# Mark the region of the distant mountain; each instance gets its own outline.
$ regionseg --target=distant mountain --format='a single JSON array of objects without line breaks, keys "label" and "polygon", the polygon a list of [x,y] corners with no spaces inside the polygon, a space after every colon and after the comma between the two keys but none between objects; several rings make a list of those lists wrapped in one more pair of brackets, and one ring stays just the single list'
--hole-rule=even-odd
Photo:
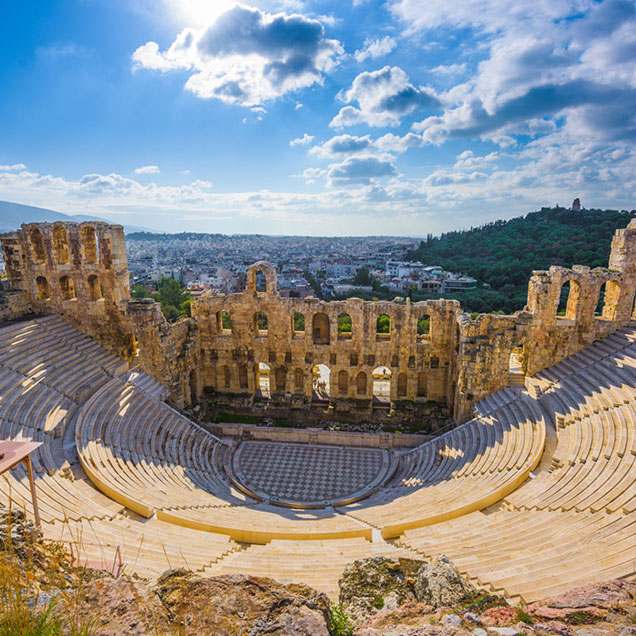
[{"label": "distant mountain", "polygon": [[[15,230],[19,228],[21,224],[32,222],[44,222],[65,221],[69,222],[100,221],[111,223],[108,220],[94,216],[84,215],[69,215],[48,209],[16,203],[4,201],[0,201],[0,232],[6,232]],[[143,227],[123,224],[126,233],[135,232],[147,232],[154,233],[154,230]]]}]

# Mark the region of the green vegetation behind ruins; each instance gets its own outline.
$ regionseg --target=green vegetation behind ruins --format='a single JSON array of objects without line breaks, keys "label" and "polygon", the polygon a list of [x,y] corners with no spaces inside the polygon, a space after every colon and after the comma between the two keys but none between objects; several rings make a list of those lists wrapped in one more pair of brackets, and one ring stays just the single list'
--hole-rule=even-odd
[{"label": "green vegetation behind ruins", "polygon": [[[162,277],[157,283],[157,292],[151,292],[141,284],[137,284],[133,286],[132,293],[132,298],[142,298],[151,297],[160,303],[162,311],[167,320],[173,321],[181,316],[190,315],[190,295],[186,288],[177,280],[172,278]],[[224,328],[232,328],[231,325],[226,327],[224,318]]]},{"label": "green vegetation behind ruins", "polygon": [[[607,267],[612,237],[616,229],[626,227],[630,219],[636,217],[636,211],[596,210],[573,211],[563,208],[543,208],[522,217],[498,221],[467,230],[446,233],[421,243],[419,247],[408,254],[407,259],[420,261],[428,265],[441,265],[445,270],[463,273],[478,279],[479,287],[456,293],[443,294],[445,298],[453,298],[460,301],[464,310],[470,312],[496,312],[511,313],[524,307],[527,296],[527,285],[533,270],[547,269],[552,265],[571,267],[574,263],[593,267]],[[413,300],[440,297],[436,295],[418,295]]]}]

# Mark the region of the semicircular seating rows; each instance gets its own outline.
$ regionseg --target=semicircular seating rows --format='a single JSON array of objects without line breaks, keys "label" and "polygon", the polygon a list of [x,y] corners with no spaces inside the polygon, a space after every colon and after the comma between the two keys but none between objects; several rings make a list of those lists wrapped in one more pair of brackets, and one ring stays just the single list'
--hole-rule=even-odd
[{"label": "semicircular seating rows", "polygon": [[530,602],[588,583],[614,578],[631,577],[636,573],[636,346],[636,330],[632,325],[528,379],[530,389],[556,425],[539,468],[531,479],[493,506],[425,529],[407,530],[399,542],[430,558],[443,553],[453,560],[459,569],[480,583]]},{"label": "semicircular seating rows", "polygon": [[[127,569],[150,577],[169,567],[186,566],[213,574],[238,571],[309,583],[336,598],[338,577],[351,559],[382,554],[430,559],[443,552],[482,585],[530,600],[591,580],[634,574],[633,552],[636,545],[636,329],[629,327],[527,380],[529,392],[508,388],[478,403],[474,419],[396,458],[396,470],[383,486],[355,504],[319,510],[291,510],[256,501],[233,486],[224,469],[232,448],[161,401],[163,388],[143,373],[128,372],[125,364],[57,317],[48,316],[0,328],[0,438],[44,441],[34,458],[45,537],[70,542],[79,560],[109,568],[123,563]],[[26,472],[17,466],[0,478],[0,502],[21,505],[32,514]]]}]

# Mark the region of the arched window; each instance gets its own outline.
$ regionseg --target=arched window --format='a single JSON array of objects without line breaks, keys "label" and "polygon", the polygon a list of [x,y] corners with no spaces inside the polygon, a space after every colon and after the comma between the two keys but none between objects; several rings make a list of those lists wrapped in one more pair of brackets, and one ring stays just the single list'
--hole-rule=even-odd
[{"label": "arched window", "polygon": [[66,275],[64,275],[59,279],[61,295],[64,300],[68,300],[72,299],[76,297],[74,283],[72,278]]},{"label": "arched window", "polygon": [[608,280],[600,290],[597,311],[601,314],[600,317],[604,320],[612,321],[616,319],[621,293],[621,288],[619,282],[612,280]]},{"label": "arched window", "polygon": [[366,395],[367,391],[367,376],[364,371],[360,371],[357,376],[356,383],[357,395]]},{"label": "arched window", "polygon": [[284,393],[286,390],[286,369],[283,367],[278,367],[275,372],[276,390],[278,392]]},{"label": "arched window", "polygon": [[298,392],[302,392],[304,388],[304,375],[302,369],[297,368],[295,371],[295,380],[294,378],[295,390]]},{"label": "arched window", "polygon": [[69,260],[68,243],[66,230],[63,226],[60,225],[54,226],[52,234],[53,240],[53,247],[57,264],[66,264]]},{"label": "arched window", "polygon": [[30,242],[33,254],[33,257],[36,262],[43,263],[45,260],[45,252],[43,240],[41,232],[38,228],[30,228],[29,234]]},{"label": "arched window", "polygon": [[268,329],[268,319],[266,313],[259,311],[254,314],[254,326],[256,331],[259,335],[267,333]]},{"label": "arched window", "polygon": [[319,364],[312,367],[312,400],[316,402],[329,402],[330,386],[330,368],[323,364]]},{"label": "arched window", "polygon": [[305,317],[303,313],[295,311],[292,315],[292,332],[295,334],[300,334],[304,335],[305,331]]},{"label": "arched window", "polygon": [[564,281],[561,287],[556,313],[557,317],[562,317],[571,320],[575,320],[577,316],[578,307],[580,295],[580,284],[574,280]]},{"label": "arched window", "polygon": [[390,402],[391,389],[391,383],[392,371],[386,366],[378,366],[372,371],[373,385],[373,396],[374,404],[384,406],[388,406]]},{"label": "arched window", "polygon": [[255,270],[255,286],[257,292],[267,292],[267,278],[265,272],[261,270]]},{"label": "arched window", "polygon": [[377,318],[376,325],[376,331],[377,339],[390,339],[390,329],[391,323],[390,318],[387,314],[382,314]]},{"label": "arched window", "polygon": [[422,338],[426,338],[430,336],[431,328],[431,318],[429,314],[424,314],[418,319],[417,326],[417,335]]},{"label": "arched window", "polygon": [[37,291],[38,295],[38,299],[43,300],[50,298],[50,290],[48,281],[46,277],[42,276],[38,276],[36,279]]},{"label": "arched window", "polygon": [[397,391],[398,397],[406,397],[407,393],[407,382],[408,382],[406,373],[402,372],[398,374],[397,383]]},{"label": "arched window", "polygon": [[96,232],[94,228],[90,226],[83,226],[81,230],[81,238],[84,254],[84,258],[87,263],[98,263],[98,242]]},{"label": "arched window", "polygon": [[420,372],[418,376],[417,397],[427,397],[427,378],[426,373]]},{"label": "arched window", "polygon": [[239,387],[243,389],[248,388],[248,378],[247,367],[244,363],[238,366],[239,383]]},{"label": "arched window", "polygon": [[317,313],[313,315],[312,324],[312,331],[314,344],[329,344],[330,340],[330,326],[329,317],[324,313]]},{"label": "arched window", "polygon": [[351,316],[347,313],[341,313],[338,317],[338,339],[350,339],[352,335],[352,323]]},{"label": "arched window", "polygon": [[97,275],[93,274],[88,277],[88,291],[90,300],[97,300],[102,298],[102,291],[100,281]]},{"label": "arched window", "polygon": [[348,390],[348,384],[349,380],[347,370],[340,370],[338,374],[338,387],[339,393],[343,394],[347,394]]},{"label": "arched window", "polygon": [[432,356],[430,359],[430,367],[431,369],[435,369],[439,368],[439,358]]},{"label": "arched window", "polygon": [[230,388],[231,386],[231,371],[229,367],[230,366],[224,365],[223,368],[223,384],[224,388]]},{"label": "arched window", "polygon": [[217,328],[220,333],[224,333],[228,334],[232,332],[232,324],[230,314],[224,310],[217,313]]}]

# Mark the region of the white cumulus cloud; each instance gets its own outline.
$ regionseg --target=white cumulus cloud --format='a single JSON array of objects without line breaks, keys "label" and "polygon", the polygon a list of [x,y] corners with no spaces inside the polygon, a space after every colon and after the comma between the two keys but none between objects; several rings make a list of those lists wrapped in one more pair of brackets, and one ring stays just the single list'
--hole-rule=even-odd
[{"label": "white cumulus cloud", "polygon": [[151,41],[138,48],[133,54],[134,67],[160,71],[183,70],[189,75],[184,87],[201,98],[213,98],[228,103],[246,106],[255,106],[297,90],[323,81],[323,74],[331,70],[344,50],[339,41],[327,38],[322,22],[297,14],[287,15],[282,13],[272,14],[253,7],[236,5],[219,16],[207,29],[185,28],[167,49],[161,50],[156,42]]},{"label": "white cumulus cloud", "polygon": [[402,116],[409,114],[418,109],[430,109],[439,107],[439,100],[431,88],[414,86],[401,68],[386,66],[380,70],[360,73],[354,80],[350,89],[340,93],[340,99],[348,104],[358,102],[358,108],[351,105],[344,106],[329,124],[333,127],[344,127],[363,123],[374,127],[398,125]]},{"label": "white cumulus cloud", "polygon": [[290,146],[304,145],[308,145],[309,144],[314,140],[314,136],[313,136],[306,133],[301,137],[299,137],[294,139],[290,141]]},{"label": "white cumulus cloud", "polygon": [[396,40],[390,36],[385,36],[382,38],[377,38],[373,39],[367,38],[364,43],[362,48],[354,52],[354,57],[358,62],[362,62],[367,59],[377,59],[388,54],[396,48],[397,44]]},{"label": "white cumulus cloud", "polygon": [[136,174],[159,174],[160,170],[158,166],[154,165],[146,165],[148,166],[143,166],[135,169],[134,172]]}]

